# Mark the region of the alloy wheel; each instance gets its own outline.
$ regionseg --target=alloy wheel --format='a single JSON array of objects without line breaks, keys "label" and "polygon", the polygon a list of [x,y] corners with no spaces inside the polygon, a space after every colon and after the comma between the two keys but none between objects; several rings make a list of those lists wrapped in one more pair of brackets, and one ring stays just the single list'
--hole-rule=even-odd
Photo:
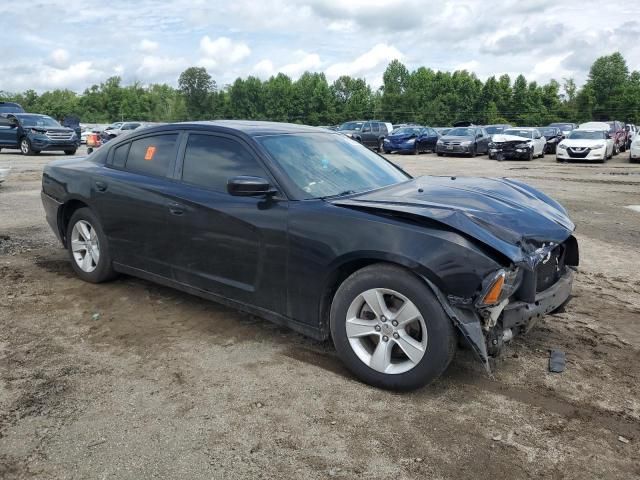
[{"label": "alloy wheel", "polygon": [[90,223],[84,220],[79,220],[74,226],[71,233],[71,248],[75,262],[81,270],[88,273],[92,272],[97,268],[100,257],[100,248],[96,230]]},{"label": "alloy wheel", "polygon": [[425,354],[428,340],[426,324],[419,310],[407,297],[393,290],[381,288],[375,288],[363,292],[352,301],[347,311],[346,326],[346,334],[351,347],[360,360],[374,370],[387,374],[399,374],[409,371],[421,361]]},{"label": "alloy wheel", "polygon": [[25,137],[21,142],[20,146],[22,154],[28,154],[30,149],[28,141]]}]

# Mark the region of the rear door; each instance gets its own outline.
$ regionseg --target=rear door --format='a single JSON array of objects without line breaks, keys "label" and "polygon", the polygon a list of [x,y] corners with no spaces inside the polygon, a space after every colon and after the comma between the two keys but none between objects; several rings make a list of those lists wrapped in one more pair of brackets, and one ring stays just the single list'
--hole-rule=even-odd
[{"label": "rear door", "polygon": [[18,147],[18,131],[17,122],[14,117],[0,117],[0,145],[6,147]]},{"label": "rear door", "polygon": [[241,138],[220,133],[190,132],[186,141],[176,175],[180,183],[172,185],[169,191],[173,208],[169,216],[169,229],[171,233],[171,245],[167,252],[175,280],[206,291],[273,311],[285,311],[286,291],[281,287],[286,278],[287,221],[288,201],[280,195],[272,197],[242,197],[229,195],[226,184],[230,178],[242,175],[261,177],[275,183],[254,149]]},{"label": "rear door", "polygon": [[107,164],[100,175],[96,175],[92,180],[92,197],[105,233],[109,240],[110,252],[114,261],[140,270],[170,278],[171,270],[166,258],[168,249],[173,243],[171,239],[173,233],[167,230],[167,219],[170,206],[167,192],[169,185],[173,181],[169,177],[174,170],[180,137],[180,132],[163,132],[134,139],[111,150],[107,159]]}]

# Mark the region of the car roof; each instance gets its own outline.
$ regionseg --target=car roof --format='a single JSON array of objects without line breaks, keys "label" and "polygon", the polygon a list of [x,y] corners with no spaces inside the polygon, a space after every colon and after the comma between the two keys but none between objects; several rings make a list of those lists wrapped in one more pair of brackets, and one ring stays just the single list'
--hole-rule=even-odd
[{"label": "car roof", "polygon": [[15,112],[10,113],[11,116],[20,117],[30,116],[32,117],[34,116],[39,117],[47,117],[51,118],[50,116],[42,114],[31,113],[21,112]]}]

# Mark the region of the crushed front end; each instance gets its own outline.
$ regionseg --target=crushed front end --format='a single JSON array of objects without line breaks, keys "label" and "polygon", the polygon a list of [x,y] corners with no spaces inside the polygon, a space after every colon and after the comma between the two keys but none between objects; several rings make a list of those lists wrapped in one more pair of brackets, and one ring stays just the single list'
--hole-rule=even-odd
[{"label": "crushed front end", "polygon": [[529,158],[533,150],[533,146],[526,141],[526,139],[510,141],[492,141],[489,145],[489,156],[498,160],[515,159],[525,159]]},{"label": "crushed front end", "polygon": [[542,317],[563,307],[569,300],[571,295],[575,270],[579,262],[579,251],[577,241],[573,235],[560,244],[553,243],[543,244],[528,254],[523,262],[493,272],[484,279],[481,290],[475,299],[462,299],[450,296],[447,300],[451,308],[450,315],[466,339],[489,370],[489,358],[498,356],[504,344],[515,336],[528,332]]}]

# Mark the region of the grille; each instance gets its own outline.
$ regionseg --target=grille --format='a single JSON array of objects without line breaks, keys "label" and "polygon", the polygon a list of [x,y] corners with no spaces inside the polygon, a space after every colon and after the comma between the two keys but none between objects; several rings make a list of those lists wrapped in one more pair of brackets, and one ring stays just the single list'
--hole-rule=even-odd
[{"label": "grille", "polygon": [[564,249],[561,245],[550,252],[549,256],[542,262],[540,262],[536,268],[536,292],[541,292],[547,289],[557,282],[561,275],[564,269]]},{"label": "grille", "polygon": [[47,131],[46,134],[47,137],[52,140],[71,140],[73,133],[74,132],[60,131]]},{"label": "grille", "polygon": [[579,151],[574,148],[571,147],[567,149],[568,152],[570,157],[575,158],[586,158],[591,150],[589,148],[579,149]]},{"label": "grille", "polygon": [[462,143],[458,141],[443,141],[444,145],[449,145],[458,146]]}]

